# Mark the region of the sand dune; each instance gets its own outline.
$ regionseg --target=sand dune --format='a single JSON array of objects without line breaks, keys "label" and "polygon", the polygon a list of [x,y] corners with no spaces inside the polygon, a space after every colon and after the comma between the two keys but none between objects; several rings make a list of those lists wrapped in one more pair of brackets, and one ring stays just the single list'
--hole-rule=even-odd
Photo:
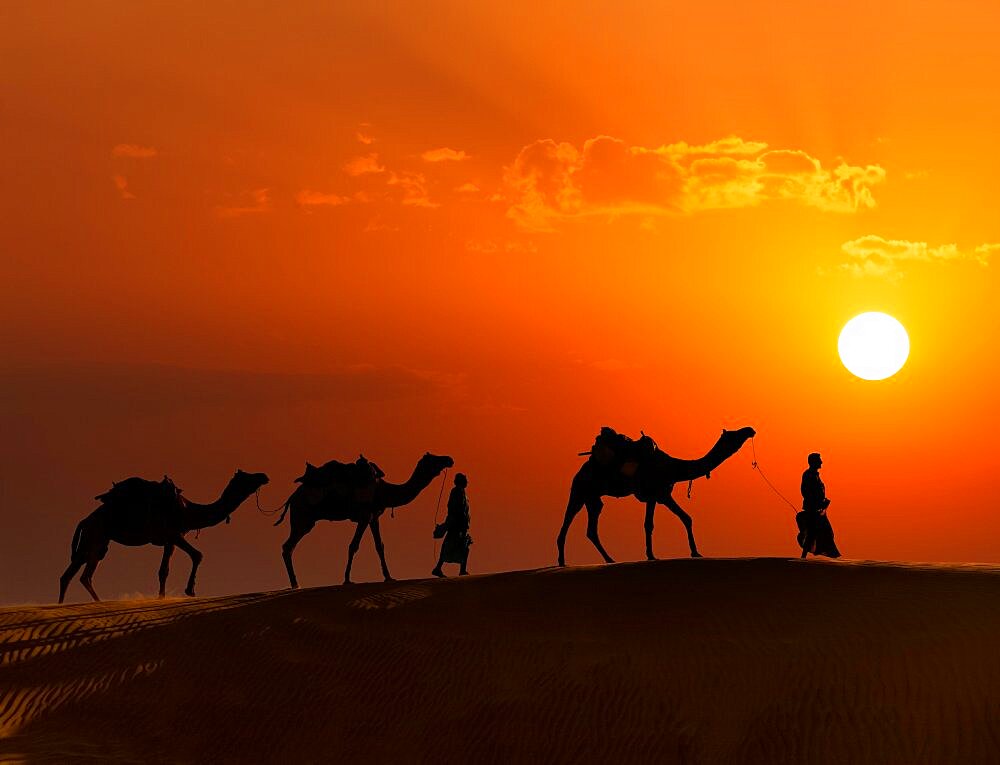
[{"label": "sand dune", "polygon": [[983,763],[1000,761],[1000,568],[722,559],[686,560],[522,572],[456,579],[332,587],[208,599],[124,602],[0,609],[0,761],[55,762],[507,762],[646,761],[700,763]]}]

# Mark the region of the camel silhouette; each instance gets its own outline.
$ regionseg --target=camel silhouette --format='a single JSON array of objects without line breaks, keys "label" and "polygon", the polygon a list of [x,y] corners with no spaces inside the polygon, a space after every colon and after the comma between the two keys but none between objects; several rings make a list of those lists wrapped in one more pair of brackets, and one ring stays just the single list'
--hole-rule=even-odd
[{"label": "camel silhouette", "polygon": [[288,538],[282,546],[282,555],[287,571],[291,588],[298,588],[292,560],[293,551],[301,539],[310,532],[318,520],[351,521],[358,525],[349,546],[344,583],[349,584],[353,560],[365,531],[370,528],[376,550],[379,556],[383,575],[386,581],[392,580],[385,558],[379,523],[379,519],[386,509],[403,506],[411,502],[444,470],[454,465],[452,457],[425,453],[418,461],[409,479],[403,484],[390,483],[381,478],[375,480],[371,491],[358,491],[346,486],[333,486],[328,490],[305,486],[298,487],[284,504],[282,513],[274,525],[280,525],[290,511],[290,530]]},{"label": "camel silhouette", "polygon": [[[168,479],[155,486],[167,489],[147,496],[148,501],[125,501],[114,489],[98,497],[103,503],[78,524],[72,542],[70,564],[60,579],[59,603],[63,602],[67,588],[78,570],[85,565],[80,581],[96,602],[100,600],[92,585],[92,576],[98,564],[106,555],[111,541],[130,546],[156,545],[164,548],[159,572],[159,597],[164,597],[171,556],[176,546],[187,553],[193,562],[185,593],[194,597],[195,576],[203,555],[183,537],[190,531],[214,526],[225,520],[252,494],[269,481],[264,473],[248,473],[238,469],[217,500],[208,504],[195,503],[183,497]],[[118,485],[133,483],[150,484],[140,479],[131,478]]]},{"label": "camel silhouette", "polygon": [[614,562],[602,545],[598,533],[598,521],[603,505],[602,496],[626,497],[633,496],[646,504],[645,525],[646,553],[648,560],[655,560],[652,544],[654,510],[657,504],[663,504],[680,519],[686,529],[692,557],[700,557],[692,530],[692,519],[671,496],[674,484],[705,476],[738,451],[747,440],[755,435],[753,428],[745,427],[735,431],[724,430],[716,444],[702,458],[691,460],[677,459],[655,448],[640,465],[633,465],[636,471],[634,477],[626,480],[607,469],[592,455],[580,468],[572,480],[569,499],[562,527],[557,537],[558,565],[565,566],[564,546],[567,533],[573,520],[585,505],[588,515],[587,536],[607,563]]}]

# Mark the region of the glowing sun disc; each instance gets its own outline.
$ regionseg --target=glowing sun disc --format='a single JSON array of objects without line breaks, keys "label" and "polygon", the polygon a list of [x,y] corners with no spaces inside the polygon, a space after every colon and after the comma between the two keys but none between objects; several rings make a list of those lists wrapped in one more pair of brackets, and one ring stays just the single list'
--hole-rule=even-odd
[{"label": "glowing sun disc", "polygon": [[903,366],[908,358],[910,347],[909,338],[903,325],[893,317],[881,312],[867,312],[850,319],[841,331],[838,342],[838,351],[843,364],[853,375],[866,380],[883,380],[897,373]]}]

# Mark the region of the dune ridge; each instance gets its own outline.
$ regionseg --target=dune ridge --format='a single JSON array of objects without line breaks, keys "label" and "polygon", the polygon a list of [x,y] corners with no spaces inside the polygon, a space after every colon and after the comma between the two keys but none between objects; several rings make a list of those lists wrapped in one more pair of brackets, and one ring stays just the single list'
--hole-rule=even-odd
[{"label": "dune ridge", "polygon": [[211,598],[0,608],[0,762],[293,762],[644,761],[698,763],[869,762],[892,763],[1000,762],[1000,569],[994,567],[752,559],[704,559],[526,571],[455,579],[394,582]]}]

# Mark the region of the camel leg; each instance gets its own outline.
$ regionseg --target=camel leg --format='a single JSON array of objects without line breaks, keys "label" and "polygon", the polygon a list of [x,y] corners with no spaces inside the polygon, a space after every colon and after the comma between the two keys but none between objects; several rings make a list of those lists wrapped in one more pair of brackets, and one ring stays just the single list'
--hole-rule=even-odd
[{"label": "camel leg", "polygon": [[72,580],[79,569],[83,566],[85,561],[74,557],[66,570],[60,579],[60,590],[58,603],[62,604],[64,602],[65,594],[69,584]]},{"label": "camel leg", "polygon": [[603,502],[598,498],[595,500],[591,500],[586,503],[588,515],[588,519],[587,538],[591,541],[607,563],[613,563],[614,561],[608,554],[600,542],[598,531],[598,522],[600,513],[603,507]]},{"label": "camel leg", "polygon": [[692,522],[690,515],[686,513],[672,497],[668,496],[662,503],[679,518],[686,528],[691,555],[691,557],[698,558],[703,557],[698,551],[693,533]]},{"label": "camel leg", "polygon": [[95,602],[101,600],[92,586],[92,577],[101,558],[91,557],[87,562],[81,577],[81,583],[92,597]]},{"label": "camel leg", "polygon": [[201,562],[203,557],[202,553],[195,548],[182,537],[177,537],[174,542],[175,545],[190,556],[192,561],[192,567],[187,585],[185,590],[185,594],[190,597],[195,597],[195,592],[194,587],[197,570]]},{"label": "camel leg", "polygon": [[647,559],[651,561],[656,560],[653,550],[652,543],[654,524],[654,514],[656,505],[655,501],[646,502],[646,509],[644,526],[646,543],[646,551]]},{"label": "camel leg", "polygon": [[294,514],[292,517],[290,533],[288,539],[282,544],[282,556],[290,582],[290,586],[293,590],[298,588],[297,579],[294,570],[292,558],[293,551],[302,538],[312,530],[314,524],[303,526],[296,525]]},{"label": "camel leg", "polygon": [[[109,545],[108,539],[103,538],[99,530],[95,530],[95,525],[92,515],[79,524],[75,533],[72,545],[71,560],[69,565],[60,579],[60,585],[59,604],[63,603],[69,585],[79,569],[89,561],[94,561],[88,577],[88,583],[99,561],[106,555]],[[86,586],[94,599],[99,600],[91,587]]]},{"label": "camel leg", "polygon": [[169,562],[175,547],[171,542],[164,544],[164,550],[158,574],[159,578],[159,597],[162,598],[165,596],[165,586],[169,571]]},{"label": "camel leg", "polygon": [[376,550],[379,556],[383,575],[385,581],[394,581],[390,574],[385,558],[384,551],[384,547],[380,532],[379,520],[376,517],[371,523],[371,530]]},{"label": "camel leg", "polygon": [[565,566],[564,551],[566,537],[573,520],[582,509],[584,504],[580,498],[571,492],[564,519],[563,524],[557,538],[558,560],[558,564],[561,568]]},{"label": "camel leg", "polygon": [[357,528],[348,548],[348,556],[345,574],[344,584],[350,584],[350,574],[354,557],[358,550],[360,545],[360,540],[367,529],[369,525],[369,519],[365,519],[357,524]]}]

